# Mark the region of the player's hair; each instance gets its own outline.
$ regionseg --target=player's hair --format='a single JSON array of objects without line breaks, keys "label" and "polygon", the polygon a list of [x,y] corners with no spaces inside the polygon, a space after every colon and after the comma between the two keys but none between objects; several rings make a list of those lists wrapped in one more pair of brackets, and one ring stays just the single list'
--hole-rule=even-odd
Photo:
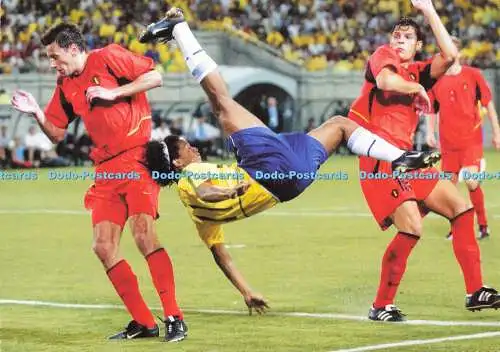
[{"label": "player's hair", "polygon": [[[151,174],[155,171],[159,172],[160,175],[166,175],[173,172],[174,173],[178,172],[172,162],[179,157],[179,142],[181,138],[175,135],[171,135],[166,137],[163,141],[151,141],[147,143],[146,154],[146,160],[148,169]],[[155,181],[162,187],[168,186],[172,184],[176,181],[176,177],[156,177]],[[164,149],[165,145],[168,150],[168,156]]]},{"label": "player's hair", "polygon": [[69,48],[71,44],[75,44],[79,49],[81,51],[85,51],[86,47],[84,38],[80,30],[76,25],[68,23],[60,23],[48,29],[43,35],[41,40],[43,45],[47,46],[54,42],[55,42],[62,48]]},{"label": "player's hair", "polygon": [[414,20],[408,17],[403,17],[398,21],[396,22],[391,31],[392,34],[397,28],[404,27],[411,27],[415,30],[417,38],[418,41],[422,41],[424,40],[424,36],[418,23]]}]

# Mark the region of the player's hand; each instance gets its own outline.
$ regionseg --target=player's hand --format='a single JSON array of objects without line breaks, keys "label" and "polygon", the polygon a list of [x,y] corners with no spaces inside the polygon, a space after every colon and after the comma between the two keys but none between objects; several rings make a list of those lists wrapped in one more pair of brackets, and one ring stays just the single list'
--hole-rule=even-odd
[{"label": "player's hand", "polygon": [[417,9],[424,13],[424,14],[433,11],[435,11],[435,8],[432,2],[432,0],[411,0],[413,6]]},{"label": "player's hand", "polygon": [[236,195],[239,196],[243,195],[248,189],[250,187],[250,183],[246,182],[241,182],[243,183],[240,183],[235,187]]},{"label": "player's hand", "polygon": [[267,309],[271,308],[268,305],[267,301],[261,294],[255,293],[251,293],[244,296],[244,299],[249,311],[249,315],[252,315],[252,311],[255,310],[259,315],[262,314],[266,313]]},{"label": "player's hand", "polygon": [[416,94],[414,102],[417,109],[419,111],[426,114],[431,112],[431,102],[429,97],[424,87],[422,86],[421,85],[420,90]]},{"label": "player's hand", "polygon": [[36,114],[41,110],[36,100],[31,93],[21,90],[15,91],[11,100],[11,105],[17,110],[24,113],[32,114]]},{"label": "player's hand", "polygon": [[500,133],[494,133],[493,136],[492,143],[494,147],[496,150],[500,150]]},{"label": "player's hand", "polygon": [[429,147],[434,148],[438,147],[437,146],[437,142],[434,133],[428,133],[426,137],[426,143]]},{"label": "player's hand", "polygon": [[116,93],[113,89],[109,89],[99,86],[92,86],[87,89],[86,94],[86,98],[88,103],[90,103],[96,98],[108,101],[113,101],[117,98],[117,94]]}]

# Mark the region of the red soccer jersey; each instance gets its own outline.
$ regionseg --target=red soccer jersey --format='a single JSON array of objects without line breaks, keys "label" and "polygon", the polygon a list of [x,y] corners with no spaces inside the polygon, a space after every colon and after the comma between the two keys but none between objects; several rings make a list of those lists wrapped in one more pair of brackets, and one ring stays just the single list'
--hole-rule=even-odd
[{"label": "red soccer jersey", "polygon": [[149,142],[151,132],[151,111],[145,93],[138,93],[131,97],[121,98],[111,102],[110,101],[94,100],[90,105],[86,100],[86,91],[88,87],[98,85],[111,89],[130,82],[147,72],[154,69],[154,62],[149,58],[135,55],[118,45],[112,44],[100,49],[90,52],[83,71],[79,76],[59,78],[57,86],[51,99],[45,109],[46,118],[58,128],[66,128],[68,124],[76,118],[81,117],[92,140],[96,147],[93,151],[91,157],[97,164],[111,158],[124,151]]},{"label": "red soccer jersey", "polygon": [[376,76],[386,67],[391,68],[406,80],[418,82],[429,90],[435,82],[430,76],[431,61],[411,63],[407,68],[402,67],[399,56],[395,50],[391,49],[387,44],[380,47],[373,53],[368,62],[365,75],[365,82],[362,88],[361,95],[353,102],[348,116],[359,124],[403,149],[412,149],[414,134],[419,121],[414,102],[414,96],[385,91],[377,88],[376,83]]},{"label": "red soccer jersey", "polygon": [[478,101],[484,106],[488,105],[492,98],[492,95],[487,83],[479,70],[468,66],[463,66],[461,72],[456,75],[446,75],[441,78],[432,89],[430,96],[434,101],[434,108],[436,113],[439,112],[439,128],[441,148],[445,150],[455,150],[464,149],[473,144],[482,144],[482,121],[479,110]]}]

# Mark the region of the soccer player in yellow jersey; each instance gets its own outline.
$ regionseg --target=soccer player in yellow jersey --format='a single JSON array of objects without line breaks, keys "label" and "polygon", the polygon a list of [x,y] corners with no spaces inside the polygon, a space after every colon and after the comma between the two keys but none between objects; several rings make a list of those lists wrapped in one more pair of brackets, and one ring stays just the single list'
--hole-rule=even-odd
[{"label": "soccer player in yellow jersey", "polygon": [[[394,171],[403,171],[430,166],[440,158],[439,153],[403,151],[350,120],[340,116],[333,117],[319,127],[307,133],[288,133],[276,134],[263,124],[261,120],[232,99],[213,59],[202,49],[179,10],[172,8],[165,19],[150,25],[140,37],[141,41],[169,41],[175,39],[194,78],[198,81],[210,100],[213,110],[235,154],[239,166],[232,169],[243,174],[243,179],[238,182],[223,181],[211,175],[201,175],[199,171],[217,171],[217,166],[202,164],[197,150],[178,137],[168,137],[162,142],[149,142],[146,154],[149,169],[158,183],[164,186],[175,182],[167,176],[184,172],[178,183],[181,197],[197,226],[201,236],[211,249],[217,263],[231,281],[242,293],[250,310],[254,308],[259,312],[263,312],[267,304],[263,297],[252,293],[242,276],[235,268],[230,257],[222,245],[222,231],[219,224],[247,217],[269,208],[279,202],[289,201],[299,196],[314,180],[313,175],[342,141],[347,141],[347,145],[353,153],[391,162]],[[268,175],[276,171],[281,176],[278,180],[258,175]],[[193,171],[190,178],[187,171]]]},{"label": "soccer player in yellow jersey", "polygon": [[[250,313],[254,309],[259,313],[264,313],[267,303],[263,296],[253,291],[242,275],[235,266],[229,253],[224,245],[224,233],[222,228],[223,224],[248,217],[270,208],[277,204],[278,200],[262,186],[251,178],[248,174],[236,164],[228,165],[202,162],[198,150],[182,138],[172,135],[165,138],[164,142],[149,142],[147,155],[149,165],[155,165],[152,175],[162,186],[177,183],[178,195],[196,226],[199,235],[212,253],[216,263],[242,295]],[[165,162],[163,148],[168,148],[172,168],[163,166]]]}]

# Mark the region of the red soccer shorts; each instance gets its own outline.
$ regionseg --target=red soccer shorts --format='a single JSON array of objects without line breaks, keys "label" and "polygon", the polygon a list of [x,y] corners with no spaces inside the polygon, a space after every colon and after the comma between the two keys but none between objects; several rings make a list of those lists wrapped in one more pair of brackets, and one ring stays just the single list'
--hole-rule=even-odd
[{"label": "red soccer shorts", "polygon": [[127,151],[113,158],[98,165],[95,170],[95,180],[93,185],[87,191],[84,202],[87,209],[92,211],[92,220],[93,226],[103,221],[109,221],[118,225],[123,228],[128,218],[131,216],[139,214],[147,214],[157,219],[158,211],[158,197],[160,189],[159,185],[152,179],[146,167],[143,165],[145,149],[144,147],[138,147]]},{"label": "red soccer shorts", "polygon": [[[360,157],[360,181],[362,190],[366,201],[375,219],[382,229],[385,230],[392,225],[392,220],[389,218],[400,205],[405,202],[410,200],[421,201],[425,200],[432,191],[439,180],[440,174],[437,169],[431,168],[420,170],[405,174],[401,179],[393,176],[391,163],[367,157]],[[421,212],[423,216],[427,213],[422,207]]]},{"label": "red soccer shorts", "polygon": [[481,160],[483,157],[483,148],[482,144],[475,144],[470,146],[465,149],[457,150],[442,150],[442,158],[441,165],[443,171],[458,174],[462,168],[470,166],[476,166],[480,171],[481,164]]}]

